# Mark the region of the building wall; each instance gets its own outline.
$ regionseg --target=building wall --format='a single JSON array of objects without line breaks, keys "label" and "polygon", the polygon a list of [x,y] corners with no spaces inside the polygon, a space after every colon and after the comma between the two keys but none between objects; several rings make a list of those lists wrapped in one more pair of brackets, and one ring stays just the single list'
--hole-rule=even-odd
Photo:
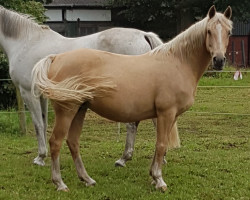
[{"label": "building wall", "polygon": [[64,21],[66,22],[46,22],[47,25],[53,30],[59,33],[64,36],[69,37],[74,37],[85,36],[91,34],[108,29],[113,27],[113,23],[109,22],[84,22],[78,21],[74,22],[70,22]]},{"label": "building wall", "polygon": [[[249,45],[250,41],[249,38],[250,36],[231,36],[229,42],[229,44],[227,50],[227,59],[229,63],[234,65],[235,66],[240,67],[244,65],[245,68],[246,67],[250,67],[250,63],[249,50],[250,46]],[[244,48],[245,64],[244,64],[243,57],[242,40],[244,43]]]},{"label": "building wall", "polygon": [[109,28],[113,27],[113,23],[111,19],[111,10],[99,9],[89,9],[91,10],[86,9],[74,8],[76,9],[64,8],[49,8],[45,13],[45,14],[48,18],[46,24],[50,26],[51,29],[63,35],[68,37],[72,37],[83,36],[95,33]]}]

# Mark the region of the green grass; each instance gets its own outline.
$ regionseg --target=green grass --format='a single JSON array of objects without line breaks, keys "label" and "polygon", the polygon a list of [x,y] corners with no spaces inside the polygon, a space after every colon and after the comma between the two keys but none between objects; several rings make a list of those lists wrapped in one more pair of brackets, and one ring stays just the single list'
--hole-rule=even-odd
[{"label": "green grass", "polygon": [[[0,200],[17,199],[33,200],[58,199],[64,200],[70,199],[113,200],[126,199],[130,200],[134,199],[153,200],[157,199],[210,200],[215,199],[231,200],[235,199],[244,200],[250,200],[250,140],[250,116],[202,114],[198,112],[229,113],[250,113],[250,88],[198,88],[195,104],[191,110],[179,117],[178,124],[182,144],[181,148],[168,152],[167,159],[168,163],[163,168],[163,176],[168,186],[167,193],[162,193],[155,190],[151,183],[149,175],[149,168],[153,157],[155,141],[155,131],[150,120],[141,122],[138,132],[133,160],[127,163],[126,168],[114,168],[114,161],[120,157],[124,148],[125,134],[125,127],[122,123],[120,139],[117,143],[117,124],[96,116],[92,112],[88,113],[81,138],[81,155],[89,175],[97,181],[97,186],[89,188],[79,181],[68,147],[64,144],[61,153],[61,170],[63,179],[71,191],[69,193],[57,192],[50,179],[50,158],[46,158],[46,167],[40,167],[32,164],[32,160],[37,154],[37,142],[29,121],[29,133],[21,138],[17,133],[13,134],[11,126],[17,131],[16,122],[12,114],[7,118],[0,116],[0,196]],[[244,74],[243,80],[235,81],[229,77],[203,77],[200,84],[209,85],[249,85],[250,75]],[[51,133],[53,113],[51,112],[49,134]]]}]

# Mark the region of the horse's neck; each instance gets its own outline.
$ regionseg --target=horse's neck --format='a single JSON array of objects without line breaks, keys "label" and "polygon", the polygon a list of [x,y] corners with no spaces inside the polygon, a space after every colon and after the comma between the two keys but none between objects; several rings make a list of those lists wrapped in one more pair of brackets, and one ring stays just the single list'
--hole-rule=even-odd
[{"label": "horse's neck", "polygon": [[15,55],[15,51],[17,54],[19,50],[24,47],[24,40],[15,39],[7,37],[6,37],[2,34],[1,33],[0,40],[0,44],[3,51],[4,51],[7,56],[9,60]]},{"label": "horse's neck", "polygon": [[200,79],[204,73],[210,63],[211,59],[211,56],[207,50],[204,41],[204,45],[203,45],[194,52],[189,55],[185,60],[184,62],[188,64],[184,64],[186,65],[189,71],[191,68],[192,77],[195,85],[197,85]]},{"label": "horse's neck", "polygon": [[[207,68],[211,60],[211,56],[209,52],[207,51],[205,39],[206,39],[205,35],[203,34],[205,31],[201,29],[201,31],[199,31],[195,32],[196,36],[190,39],[188,37],[182,37],[184,38],[178,42],[181,44],[180,46],[176,45],[180,50],[177,51],[176,57],[179,57],[181,63],[183,63],[183,66],[187,66],[186,67],[189,72],[191,68],[191,74],[193,81],[197,86],[198,82]],[[195,24],[192,28],[195,30],[196,29]]]},{"label": "horse's neck", "polygon": [[25,35],[23,34],[19,37],[14,38],[6,36],[2,35],[1,33],[0,40],[0,44],[2,48],[7,55],[10,62],[15,59],[19,56],[30,50],[30,49],[36,45],[41,49],[45,46],[53,46],[53,44],[60,44],[60,42],[54,43],[58,41],[64,37],[60,35],[53,31],[49,29],[44,29],[46,30],[26,30],[26,34]]},{"label": "horse's neck", "polygon": [[53,45],[54,40],[60,40],[60,35],[56,33],[48,28],[36,24],[33,20],[26,16],[6,9],[0,6],[0,19],[1,23],[0,30],[0,45],[10,60],[17,58],[21,55],[28,51],[35,45],[40,45],[41,47],[46,46]]}]

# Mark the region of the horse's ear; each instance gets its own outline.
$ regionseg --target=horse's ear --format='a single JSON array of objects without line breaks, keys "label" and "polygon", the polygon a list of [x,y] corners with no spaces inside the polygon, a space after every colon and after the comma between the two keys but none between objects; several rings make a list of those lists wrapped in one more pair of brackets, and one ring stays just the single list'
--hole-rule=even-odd
[{"label": "horse's ear", "polygon": [[212,6],[211,6],[208,12],[208,15],[210,19],[214,17],[216,12],[216,9],[214,5]]},{"label": "horse's ear", "polygon": [[231,18],[232,14],[232,10],[230,6],[228,6],[224,13],[224,16],[229,19]]}]

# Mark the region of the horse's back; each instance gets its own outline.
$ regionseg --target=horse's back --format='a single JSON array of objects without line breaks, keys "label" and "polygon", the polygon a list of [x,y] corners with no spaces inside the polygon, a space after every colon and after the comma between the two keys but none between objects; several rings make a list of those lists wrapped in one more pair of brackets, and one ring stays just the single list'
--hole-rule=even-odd
[{"label": "horse's back", "polygon": [[[98,47],[97,49],[114,53],[122,54],[127,55],[137,55],[142,54],[151,50],[152,48],[149,40],[145,39],[148,37],[153,37],[155,42],[156,41],[158,37],[157,35],[153,35],[147,36],[150,34],[136,29],[126,28],[112,28],[107,30],[106,30],[99,33],[98,36],[97,43]],[[153,48],[157,45],[152,45],[154,46]],[[158,46],[161,43],[159,42]]]},{"label": "horse's back", "polygon": [[90,74],[93,70],[97,70],[101,64],[102,60],[101,51],[89,49],[78,49],[76,50],[75,50],[59,54],[56,55],[50,67],[49,72],[49,78],[53,78],[52,80],[56,81],[60,81],[69,77],[75,76],[81,74],[86,74],[86,73]]},{"label": "horse's back", "polygon": [[109,52],[127,55],[139,55],[147,52],[158,46],[162,43],[161,39],[155,33],[141,31],[137,29],[129,28],[112,28],[93,34],[73,39],[74,44],[79,48],[87,48],[96,49]]},{"label": "horse's back", "polygon": [[[136,55],[130,56],[126,55],[116,54],[104,51],[89,49],[78,49],[75,50],[56,55],[51,65],[49,72],[49,77],[54,79],[57,77],[61,76],[61,78],[53,81],[59,81],[68,77],[75,76],[81,74],[100,76],[104,76],[106,75],[112,77],[120,76],[121,74],[125,76],[130,72],[132,77],[134,71],[140,71],[142,66],[135,66],[136,61],[145,59],[149,61],[153,59],[148,59],[148,57],[143,55]],[[143,63],[143,69],[146,70],[146,65],[145,67]]]}]

